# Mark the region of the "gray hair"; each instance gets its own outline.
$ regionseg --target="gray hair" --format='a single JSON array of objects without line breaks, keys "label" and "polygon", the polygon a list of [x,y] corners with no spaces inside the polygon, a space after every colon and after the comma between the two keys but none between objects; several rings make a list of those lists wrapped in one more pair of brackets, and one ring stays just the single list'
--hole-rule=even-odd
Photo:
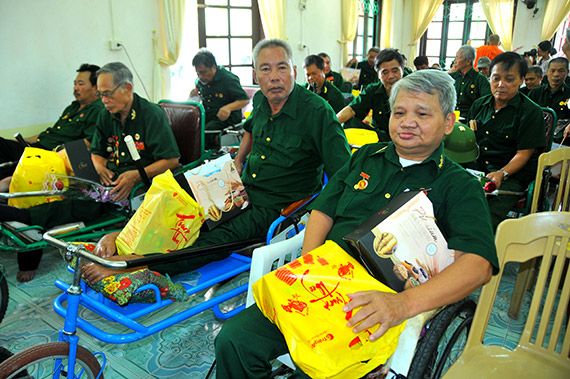
[{"label": "gray hair", "polygon": [[131,72],[127,66],[120,62],[114,62],[106,64],[97,71],[97,78],[100,74],[107,73],[112,74],[113,80],[113,84],[117,86],[128,83],[133,85],[133,76]]},{"label": "gray hair", "polygon": [[257,43],[253,50],[253,55],[254,67],[257,67],[257,63],[258,57],[261,51],[266,48],[282,48],[285,52],[288,60],[292,62],[293,57],[292,50],[289,44],[283,40],[277,39],[265,39]]},{"label": "gray hair", "polygon": [[445,116],[450,113],[453,113],[456,105],[456,91],[454,85],[454,81],[448,73],[438,70],[419,70],[403,78],[393,85],[389,99],[390,107],[393,110],[396,98],[400,90],[418,93],[437,94],[442,112]]},{"label": "gray hair", "polygon": [[476,53],[475,49],[472,46],[468,45],[463,45],[458,49],[457,53],[461,55],[464,59],[473,63],[475,59]]}]

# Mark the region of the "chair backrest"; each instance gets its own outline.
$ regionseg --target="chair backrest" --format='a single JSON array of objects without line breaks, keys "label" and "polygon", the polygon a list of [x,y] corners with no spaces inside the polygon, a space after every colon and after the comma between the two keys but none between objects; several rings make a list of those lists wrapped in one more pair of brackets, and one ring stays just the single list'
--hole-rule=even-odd
[{"label": "chair backrest", "polygon": [[509,262],[522,262],[541,257],[539,270],[527,320],[517,347],[532,351],[550,359],[564,360],[566,364],[570,363],[570,330],[567,325],[563,325],[566,316],[570,295],[570,275],[565,266],[570,258],[570,212],[539,212],[517,219],[508,219],[499,225],[496,235],[496,243],[501,271],[483,288],[465,349],[475,348],[482,343],[505,265]]},{"label": "chair backrest", "polygon": [[552,146],[553,139],[554,133],[557,123],[557,116],[554,110],[550,108],[546,107],[542,108],[543,114],[545,131],[546,135],[546,146],[544,151],[550,151]]},{"label": "chair backrest", "polygon": [[204,153],[204,147],[205,111],[203,107],[200,103],[192,102],[176,102],[168,100],[161,100],[158,104],[162,107],[166,114],[175,136],[181,155],[180,160],[180,164],[185,165],[191,163],[200,159]]},{"label": "chair backrest", "polygon": [[566,211],[570,211],[570,148],[563,147],[542,154],[539,156],[530,213],[546,210]]},{"label": "chair backrest", "polygon": [[269,245],[257,248],[253,252],[247,293],[246,308],[255,303],[252,290],[252,285],[264,275],[277,268],[296,259],[300,256],[304,237],[304,229],[300,233],[291,238]]}]

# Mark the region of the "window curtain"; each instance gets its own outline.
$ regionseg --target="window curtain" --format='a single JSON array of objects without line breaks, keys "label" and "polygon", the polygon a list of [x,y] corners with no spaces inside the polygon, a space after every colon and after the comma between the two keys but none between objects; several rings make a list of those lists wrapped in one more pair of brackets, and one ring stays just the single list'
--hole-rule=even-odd
[{"label": "window curtain", "polygon": [[381,21],[380,46],[382,49],[392,47],[392,26],[393,14],[392,16],[393,8],[393,0],[383,0],[382,2]]},{"label": "window curtain", "polygon": [[266,38],[273,38],[286,39],[285,28],[285,0],[258,0],[258,4],[264,33]]},{"label": "window curtain", "polygon": [[169,77],[168,67],[174,65],[178,59],[182,40],[185,17],[186,0],[158,0],[160,32],[158,36],[155,35],[153,39],[156,61],[156,66],[154,92],[154,100],[156,101],[165,97],[168,93]]},{"label": "window curtain", "polygon": [[349,52],[349,43],[355,40],[357,31],[359,11],[359,0],[342,0],[341,5],[341,38],[338,42],[341,46],[341,65],[348,60]]},{"label": "window curtain", "polygon": [[508,51],[512,50],[513,33],[513,24],[514,20],[513,16],[514,10],[514,0],[481,0],[480,3],[486,19],[492,32],[499,35],[505,51]]},{"label": "window curtain", "polygon": [[547,4],[546,4],[544,17],[542,25],[541,37],[541,41],[546,40],[550,40],[554,35],[557,30],[568,15],[570,11],[570,0],[549,0]]},{"label": "window curtain", "polygon": [[417,45],[421,37],[425,32],[436,13],[439,7],[443,2],[443,0],[413,0],[410,2],[411,10],[408,7],[408,11],[410,11],[411,17],[409,21],[410,28],[410,41],[408,51],[406,55],[410,63],[417,55]]}]

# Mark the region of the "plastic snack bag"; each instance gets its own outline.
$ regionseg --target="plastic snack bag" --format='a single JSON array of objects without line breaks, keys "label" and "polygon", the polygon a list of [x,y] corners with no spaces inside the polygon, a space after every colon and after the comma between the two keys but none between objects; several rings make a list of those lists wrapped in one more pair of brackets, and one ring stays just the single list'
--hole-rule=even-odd
[{"label": "plastic snack bag", "polygon": [[116,243],[119,255],[137,254],[142,255],[150,253],[165,253],[181,249],[192,245],[199,235],[200,229],[204,221],[204,213],[202,207],[187,193],[178,184],[169,170],[153,179],[152,184],[145,196],[143,202],[118,236]]},{"label": "plastic snack bag", "polygon": [[344,313],[343,308],[350,300],[347,294],[362,291],[374,290],[392,293],[395,292],[370,276],[360,264],[332,241],[327,241],[324,245],[288,264],[262,277],[253,287],[255,300],[264,315],[277,325],[284,336],[293,360],[305,373],[314,378],[355,378],[363,376],[385,362],[395,351],[399,336],[404,327],[404,323],[390,329],[378,340],[370,342],[368,337],[377,330],[378,325],[356,334],[346,324],[352,313]]}]

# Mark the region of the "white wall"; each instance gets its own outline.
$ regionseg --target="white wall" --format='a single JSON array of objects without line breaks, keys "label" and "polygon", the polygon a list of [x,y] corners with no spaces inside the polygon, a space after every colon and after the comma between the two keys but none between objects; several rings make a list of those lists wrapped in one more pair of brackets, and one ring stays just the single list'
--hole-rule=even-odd
[{"label": "white wall", "polygon": [[[542,27],[542,22],[544,15],[544,9],[546,4],[546,0],[537,0],[536,6],[532,9],[527,9],[526,5],[518,1],[514,28],[513,33],[513,49],[520,48],[516,51],[521,54],[524,52],[536,47],[541,40],[540,36]],[[537,8],[538,12],[534,13]]]},{"label": "white wall", "polygon": [[[338,71],[341,66],[341,50],[340,45],[337,41],[341,36],[341,0],[306,0],[306,9],[302,11],[299,8],[299,0],[288,0],[286,3],[286,26],[287,40],[293,50],[294,63],[297,65],[297,82],[301,83],[305,82],[303,67],[304,58],[308,55],[322,52],[326,52],[331,58],[331,63],[334,71]],[[306,46],[301,49],[300,46]]]},{"label": "white wall", "polygon": [[[48,1],[26,0],[0,0],[0,56],[2,63],[0,74],[0,113],[2,117],[0,132],[35,124],[55,122],[64,108],[73,100],[72,87],[76,69],[83,63],[92,63],[100,65],[113,61],[121,61],[131,68],[124,51],[110,51],[109,42],[113,37],[124,44],[149,92],[152,91],[153,65],[152,30],[158,30],[158,9],[156,0],[52,0]],[[145,96],[140,82],[135,74],[135,90]]]}]

